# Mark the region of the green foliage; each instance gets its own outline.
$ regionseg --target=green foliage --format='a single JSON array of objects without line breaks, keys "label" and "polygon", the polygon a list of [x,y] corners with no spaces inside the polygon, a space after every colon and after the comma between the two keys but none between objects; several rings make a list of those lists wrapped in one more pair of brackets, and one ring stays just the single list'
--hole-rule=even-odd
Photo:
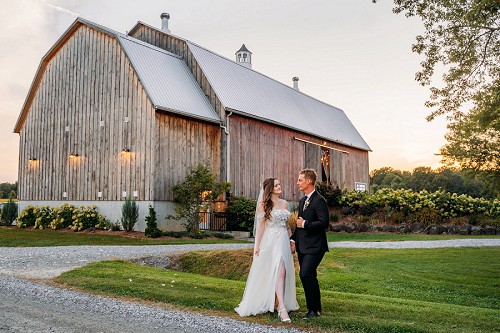
[{"label": "green foliage", "polygon": [[489,200],[481,198],[474,198],[463,194],[460,195],[439,190],[435,192],[427,192],[425,189],[419,192],[404,189],[394,190],[385,188],[378,191],[370,195],[366,192],[354,191],[350,191],[344,192],[340,202],[344,207],[351,208],[366,215],[373,209],[378,209],[386,211],[386,217],[391,217],[394,221],[402,219],[398,214],[393,213],[393,211],[398,211],[402,213],[404,218],[412,214],[416,214],[428,222],[476,214],[493,219],[500,219],[500,200],[493,199]]},{"label": "green foliage", "polygon": [[135,225],[138,220],[139,212],[139,208],[135,200],[128,198],[126,198],[125,202],[122,207],[122,212],[121,223],[125,231],[133,231]]},{"label": "green foliage", "polygon": [[199,163],[197,167],[189,171],[184,181],[174,186],[173,190],[174,196],[174,201],[176,204],[176,217],[170,216],[166,218],[186,219],[185,227],[187,231],[194,231],[198,229],[199,217],[199,213],[204,209],[208,209],[219,196],[230,189],[230,183],[222,182],[217,182],[208,165]]},{"label": "green foliage", "polygon": [[6,199],[10,198],[15,199],[17,196],[17,182],[13,184],[11,183],[0,183],[0,199]]},{"label": "green foliage", "polygon": [[119,221],[114,222],[116,223],[110,223],[110,230],[113,231],[120,231],[121,229],[121,225]]},{"label": "green foliage", "polygon": [[228,207],[226,211],[231,214],[227,222],[229,225],[230,230],[253,231],[254,218],[256,207],[256,200],[243,197],[236,196],[231,198]]},{"label": "green foliage", "polygon": [[232,235],[224,233],[219,232],[199,231],[194,232],[182,231],[164,231],[163,234],[164,236],[178,238],[187,237],[195,239],[202,239],[210,237],[213,237],[221,239],[231,239],[235,238]]},{"label": "green foliage", "polygon": [[90,228],[108,228],[109,223],[102,214],[97,213],[97,207],[94,205],[86,207],[82,206],[73,210],[73,217],[72,225],[69,227],[74,231],[79,231],[84,230]]},{"label": "green foliage", "polygon": [[322,182],[316,185],[316,187],[319,193],[323,195],[327,202],[328,207],[339,207],[339,201],[342,195],[342,191],[339,187],[327,182]]},{"label": "green foliage", "polygon": [[60,207],[42,206],[28,206],[22,211],[17,220],[17,226],[20,228],[24,228],[32,226],[36,229],[41,229],[50,228],[55,229],[68,228],[68,227],[74,231],[81,231],[92,227],[102,229],[109,229],[109,224],[104,215],[98,213],[96,205],[87,207],[83,206],[79,208],[69,204],[64,204]]},{"label": "green foliage", "polygon": [[12,225],[12,223],[16,218],[18,213],[18,209],[17,204],[12,200],[14,199],[10,198],[7,203],[5,203],[1,211],[1,216],[0,221],[2,225],[6,225],[8,226]]},{"label": "green foliage", "polygon": [[415,191],[427,190],[433,192],[441,189],[450,192],[460,194],[466,194],[475,197],[498,198],[500,194],[500,188],[492,185],[493,180],[488,173],[469,170],[467,171],[461,171],[449,168],[442,168],[434,170],[428,167],[417,167],[412,172],[396,170],[389,167],[386,167],[374,170],[370,173],[371,181],[370,185],[372,193],[384,188],[399,189],[411,189]]},{"label": "green foliage", "polygon": [[17,226],[20,228],[24,228],[32,226],[34,226],[37,218],[35,206],[29,205],[22,211],[17,219]]},{"label": "green foliage", "polygon": [[[416,37],[416,42],[412,47],[412,51],[425,56],[425,60],[421,62],[422,68],[414,77],[422,85],[431,85],[436,67],[442,67],[446,71],[442,76],[443,87],[432,86],[430,99],[425,105],[434,109],[427,119],[431,120],[440,115],[448,114],[452,122],[448,127],[449,131],[446,137],[448,144],[441,149],[444,162],[459,163],[462,168],[467,169],[494,171],[498,174],[500,167],[499,147],[500,73],[499,67],[500,59],[500,2],[495,0],[448,1],[435,0],[394,0],[394,13],[404,13],[408,17],[420,17],[424,23],[425,33]],[[473,104],[470,113],[463,110]]]},{"label": "green foliage", "polygon": [[146,223],[145,236],[149,237],[154,238],[160,237],[162,235],[162,231],[158,228],[157,224],[156,213],[153,207],[150,204],[149,209],[149,215],[145,217]]}]

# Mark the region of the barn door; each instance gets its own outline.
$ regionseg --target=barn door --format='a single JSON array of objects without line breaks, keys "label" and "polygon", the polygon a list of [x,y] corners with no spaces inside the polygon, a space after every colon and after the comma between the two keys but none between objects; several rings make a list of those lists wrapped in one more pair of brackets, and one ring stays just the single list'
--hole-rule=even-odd
[{"label": "barn door", "polygon": [[335,150],[331,149],[329,150],[330,156],[330,166],[329,164],[331,179],[331,183],[335,186],[337,186],[342,189],[344,187],[345,167],[344,155],[342,152]]},{"label": "barn door", "polygon": [[322,168],[321,162],[322,154],[322,147],[313,144],[305,143],[305,168],[309,168],[313,169],[317,172],[318,176],[318,181],[322,180],[321,174]]}]

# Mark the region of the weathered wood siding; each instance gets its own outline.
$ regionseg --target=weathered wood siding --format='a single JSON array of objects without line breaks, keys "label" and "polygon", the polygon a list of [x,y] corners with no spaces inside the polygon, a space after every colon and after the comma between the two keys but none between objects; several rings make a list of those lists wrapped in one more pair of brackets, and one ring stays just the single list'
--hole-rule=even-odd
[{"label": "weathered wood siding", "polygon": [[[174,54],[181,56],[188,67],[204,93],[209,100],[212,106],[219,116],[222,122],[225,122],[226,113],[224,107],[220,101],[205,75],[185,41],[171,35],[152,29],[147,26],[142,25],[130,33],[130,36],[156,46]],[[220,175],[220,180],[226,181],[226,149],[221,149],[219,155],[219,160],[217,164],[219,168],[216,173]],[[220,140],[219,144],[222,148],[226,146],[226,135],[219,135]]]},{"label": "weathered wood siding", "polygon": [[[155,187],[154,170],[154,144],[155,112],[128,60],[115,38],[82,24],[47,62],[20,132],[19,195],[21,200],[63,200],[63,192],[67,192],[67,200],[121,200],[123,190],[130,196],[134,190],[139,192],[138,200],[153,200]],[[121,153],[124,148],[130,149],[130,153]],[[102,192],[102,198],[98,198],[98,192]],[[78,158],[69,156],[78,153]],[[28,161],[34,157],[38,161]],[[99,126],[102,120],[105,126]]]},{"label": "weathered wood siding", "polygon": [[349,152],[347,154],[330,149],[330,165],[332,182],[343,188],[354,189],[354,182],[362,182],[369,183],[368,152],[326,141],[298,132],[234,114],[230,117],[230,138],[231,142],[230,163],[230,170],[233,189],[235,195],[256,198],[259,190],[259,183],[269,177],[279,178],[283,188],[283,198],[292,201],[296,201],[301,197],[296,185],[298,173],[302,168],[309,167],[314,168],[321,178],[321,147],[293,139],[295,137]]},{"label": "weathered wood siding", "polygon": [[172,189],[175,185],[184,180],[186,173],[200,163],[208,162],[211,167],[214,174],[218,175],[220,167],[220,136],[221,131],[219,127],[214,125],[184,118],[176,117],[164,113],[156,112],[156,141],[158,142],[156,150],[155,168],[156,172],[155,177],[155,186],[156,200],[173,200]]}]

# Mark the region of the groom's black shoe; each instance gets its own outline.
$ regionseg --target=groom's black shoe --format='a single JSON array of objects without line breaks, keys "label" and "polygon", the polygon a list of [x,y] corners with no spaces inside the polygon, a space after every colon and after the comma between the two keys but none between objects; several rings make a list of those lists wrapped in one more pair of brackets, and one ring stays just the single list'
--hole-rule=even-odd
[{"label": "groom's black shoe", "polygon": [[320,313],[319,312],[310,310],[310,311],[306,312],[308,313],[302,318],[305,320],[312,318],[319,317],[320,315]]}]

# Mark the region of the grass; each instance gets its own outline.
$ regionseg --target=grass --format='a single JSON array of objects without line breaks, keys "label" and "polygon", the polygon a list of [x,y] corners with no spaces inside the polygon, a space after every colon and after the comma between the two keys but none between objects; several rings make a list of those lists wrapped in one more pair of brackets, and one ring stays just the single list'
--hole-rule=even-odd
[{"label": "grass", "polygon": [[363,241],[372,242],[395,241],[408,241],[431,240],[439,240],[460,239],[471,238],[469,239],[480,238],[500,238],[500,235],[489,236],[483,235],[479,236],[463,235],[439,235],[417,234],[409,234],[387,233],[336,233],[328,232],[327,237],[329,242],[346,241]]},{"label": "grass", "polygon": [[[234,243],[243,241],[232,239],[202,239],[198,240],[194,239],[145,239],[126,237],[120,235],[106,234],[96,234],[81,232],[76,232],[54,231],[50,229],[40,230],[29,228],[23,229],[15,227],[0,227],[0,247],[30,247],[53,246],[88,245],[163,245],[186,244],[199,243],[197,244],[220,243]],[[411,234],[385,234],[379,233],[375,234],[363,233],[327,233],[328,241],[376,241],[374,242],[389,241],[420,240],[435,240],[465,238],[500,238],[500,236],[473,236],[451,235],[433,235]]]},{"label": "grass", "polygon": [[81,232],[77,232],[55,231],[50,229],[42,230],[28,228],[24,229],[15,227],[0,227],[0,247],[31,247],[54,246],[91,245],[168,245],[189,244],[234,243],[243,241],[232,239],[171,239],[167,240],[155,239],[148,239],[125,237],[120,235],[106,234],[96,234]]},{"label": "grass", "polygon": [[[323,316],[313,321],[301,321],[305,302],[302,288],[297,278],[297,296],[302,309],[296,313],[291,313],[292,325],[298,328],[320,332],[487,332],[498,332],[500,328],[500,248],[496,247],[479,248],[412,249],[408,250],[334,249],[325,256],[318,273],[322,292]],[[123,261],[109,261],[91,264],[63,274],[55,280],[57,283],[103,294],[170,304],[181,308],[238,318],[233,309],[241,300],[245,284],[246,274],[242,273],[231,275],[227,267],[229,262],[235,267],[248,267],[251,250],[234,251],[211,251],[186,254],[181,266],[204,274],[158,269],[140,266]],[[276,315],[270,313],[244,319],[274,325],[281,325]],[[205,275],[209,270],[212,276]]]}]

